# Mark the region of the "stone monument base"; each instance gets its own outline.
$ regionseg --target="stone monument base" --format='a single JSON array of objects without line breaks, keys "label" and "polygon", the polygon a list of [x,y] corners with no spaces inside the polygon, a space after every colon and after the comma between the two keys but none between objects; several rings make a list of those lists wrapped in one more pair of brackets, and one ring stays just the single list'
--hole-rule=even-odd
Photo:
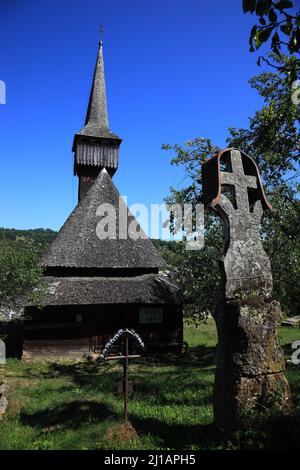
[{"label": "stone monument base", "polygon": [[218,341],[214,393],[214,420],[217,427],[227,432],[234,430],[238,426],[245,410],[256,408],[261,410],[266,409],[273,409],[287,411],[291,409],[290,389],[284,374],[285,365],[284,360],[284,355],[279,343],[276,330],[282,316],[280,304],[273,300],[252,296],[242,299],[221,302],[218,306],[214,315],[218,332]]}]

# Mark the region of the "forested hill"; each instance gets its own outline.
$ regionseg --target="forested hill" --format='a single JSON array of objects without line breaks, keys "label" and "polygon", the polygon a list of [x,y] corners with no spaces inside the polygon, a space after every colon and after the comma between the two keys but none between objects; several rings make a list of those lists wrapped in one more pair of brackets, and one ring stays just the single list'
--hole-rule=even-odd
[{"label": "forested hill", "polygon": [[[0,240],[7,240],[13,242],[18,242],[18,245],[33,245],[43,251],[52,241],[56,236],[58,232],[48,228],[46,229],[42,228],[23,230],[19,230],[12,228],[0,228]],[[152,239],[152,241],[159,252],[166,260],[168,264],[175,265],[179,262],[182,255],[182,244],[172,241],[165,241],[157,239]]]},{"label": "forested hill", "polygon": [[19,230],[12,228],[11,229],[7,228],[0,228],[0,240],[21,241],[32,243],[34,243],[36,246],[43,247],[47,246],[55,237],[57,234],[57,232],[47,228],[48,229],[39,228],[35,229],[23,230]]}]

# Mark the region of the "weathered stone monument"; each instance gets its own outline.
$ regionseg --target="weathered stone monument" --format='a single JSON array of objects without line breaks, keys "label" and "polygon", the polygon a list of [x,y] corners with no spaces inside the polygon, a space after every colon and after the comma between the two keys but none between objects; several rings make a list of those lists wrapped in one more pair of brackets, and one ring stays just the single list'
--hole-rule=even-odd
[{"label": "weathered stone monument", "polygon": [[263,211],[272,212],[272,208],[266,199],[256,164],[248,155],[235,149],[226,149],[202,165],[204,204],[215,211],[222,219],[224,228],[225,248],[220,264],[222,278],[221,285],[221,298],[214,315],[218,333],[218,341],[214,393],[214,420],[217,427],[226,431],[231,431],[238,425],[244,410],[256,407],[278,408],[288,410],[291,405],[289,385],[284,375],[284,356],[277,337],[276,329],[282,315],[279,303],[272,299],[272,276],[270,262],[262,244],[259,230]]}]

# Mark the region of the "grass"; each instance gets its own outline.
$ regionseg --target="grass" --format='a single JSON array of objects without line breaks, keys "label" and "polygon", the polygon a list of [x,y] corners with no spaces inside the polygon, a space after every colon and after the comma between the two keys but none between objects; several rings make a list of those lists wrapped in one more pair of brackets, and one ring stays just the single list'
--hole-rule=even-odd
[{"label": "grass", "polygon": [[[121,365],[116,363],[100,363],[86,360],[79,362],[71,361],[47,362],[8,360],[6,367],[6,375],[9,386],[9,407],[0,424],[0,449],[157,449],[215,449],[221,446],[237,448],[243,447],[243,438],[239,435],[232,440],[221,443],[212,430],[212,395],[214,376],[214,353],[216,341],[214,322],[210,319],[207,323],[197,328],[191,325],[185,325],[185,339],[190,346],[187,352],[179,355],[163,354],[159,356],[132,361],[129,370],[130,379],[135,383],[135,391],[130,394],[129,406],[131,427],[123,425],[122,417],[123,407],[122,396],[115,395],[116,385],[122,375]],[[288,365],[287,375],[294,397],[295,406],[300,410],[300,366]],[[300,330],[284,327],[278,332],[288,360],[293,352],[290,345],[293,341],[300,338]]]}]

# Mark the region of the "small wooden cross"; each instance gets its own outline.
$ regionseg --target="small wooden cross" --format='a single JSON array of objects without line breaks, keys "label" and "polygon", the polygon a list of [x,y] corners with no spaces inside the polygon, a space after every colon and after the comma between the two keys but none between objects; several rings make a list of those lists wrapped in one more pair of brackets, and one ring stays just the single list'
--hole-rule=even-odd
[{"label": "small wooden cross", "polygon": [[113,360],[123,360],[123,383],[124,405],[124,417],[125,423],[128,419],[128,393],[130,384],[128,380],[128,363],[129,359],[140,358],[140,355],[129,355],[129,335],[125,330],[124,334],[124,353],[122,354],[103,357],[106,361]]}]

